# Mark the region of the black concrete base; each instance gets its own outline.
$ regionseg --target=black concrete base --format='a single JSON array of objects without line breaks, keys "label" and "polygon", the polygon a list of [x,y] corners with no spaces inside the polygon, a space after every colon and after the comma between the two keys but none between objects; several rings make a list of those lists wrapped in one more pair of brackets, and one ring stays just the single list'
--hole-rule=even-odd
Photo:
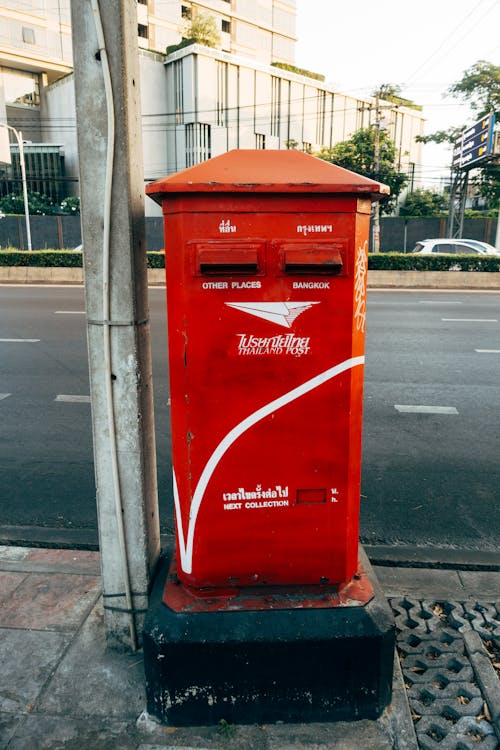
[{"label": "black concrete base", "polygon": [[148,712],[161,722],[176,725],[214,724],[222,720],[232,723],[299,722],[377,718],[391,701],[394,648],[394,619],[364,553],[360,549],[360,557],[374,591],[374,598],[363,606],[254,611],[175,612],[162,603],[162,597],[169,561],[164,559],[157,578],[144,628],[144,653]]}]

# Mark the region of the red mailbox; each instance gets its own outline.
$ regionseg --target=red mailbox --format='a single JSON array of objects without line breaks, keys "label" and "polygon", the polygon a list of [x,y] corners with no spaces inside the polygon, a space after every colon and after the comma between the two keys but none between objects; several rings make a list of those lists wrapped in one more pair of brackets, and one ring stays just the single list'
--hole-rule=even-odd
[{"label": "red mailbox", "polygon": [[298,151],[233,151],[150,184],[146,192],[164,207],[171,405],[178,576],[185,585],[196,588],[339,583],[350,580],[357,570],[367,251],[371,201],[389,190],[383,185]]}]

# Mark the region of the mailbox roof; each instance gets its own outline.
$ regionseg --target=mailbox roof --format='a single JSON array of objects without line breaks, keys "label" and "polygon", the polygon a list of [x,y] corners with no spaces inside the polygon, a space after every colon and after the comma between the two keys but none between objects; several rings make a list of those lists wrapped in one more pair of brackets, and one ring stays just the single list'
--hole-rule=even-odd
[{"label": "mailbox roof", "polygon": [[374,200],[390,193],[388,186],[305,153],[293,150],[233,150],[149,184],[145,190],[156,202],[161,202],[161,196],[166,193],[205,192],[249,192],[270,193],[274,192],[311,193],[335,193],[368,195]]}]

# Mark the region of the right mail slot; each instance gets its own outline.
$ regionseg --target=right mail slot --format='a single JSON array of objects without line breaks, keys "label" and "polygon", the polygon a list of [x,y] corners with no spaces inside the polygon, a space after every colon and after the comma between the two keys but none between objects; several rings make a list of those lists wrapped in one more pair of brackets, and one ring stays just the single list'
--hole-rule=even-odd
[{"label": "right mail slot", "polygon": [[345,274],[342,252],[340,245],[336,244],[326,245],[303,244],[305,245],[286,245],[282,246],[282,269],[285,273],[296,274],[309,274],[336,275]]}]

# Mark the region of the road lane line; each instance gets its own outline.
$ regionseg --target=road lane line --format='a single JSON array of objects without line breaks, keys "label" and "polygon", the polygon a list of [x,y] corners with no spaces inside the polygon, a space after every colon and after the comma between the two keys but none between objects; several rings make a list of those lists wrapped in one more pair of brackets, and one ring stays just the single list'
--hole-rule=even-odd
[{"label": "road lane line", "polygon": [[444,322],[468,322],[489,323],[498,323],[498,319],[486,319],[466,318],[442,318],[441,320]]},{"label": "road lane line", "polygon": [[60,402],[73,403],[90,403],[90,396],[82,395],[75,395],[61,394],[57,395],[54,401]]},{"label": "road lane line", "polygon": [[4,338],[0,338],[0,343],[31,343],[40,342],[40,339],[20,339]]},{"label": "road lane line", "polygon": [[480,353],[487,353],[500,354],[500,349],[475,349],[475,352]]},{"label": "road lane line", "polygon": [[85,311],[75,310],[58,310],[54,311],[54,314],[61,314],[68,315],[72,314],[81,315],[85,315]]},{"label": "road lane line", "polygon": [[395,404],[394,407],[398,412],[405,413],[414,413],[437,414],[458,414],[458,411],[455,407],[441,406],[413,405],[405,405]]},{"label": "road lane line", "polygon": [[0,393],[0,401],[5,399],[9,397],[12,394],[8,393]]}]

